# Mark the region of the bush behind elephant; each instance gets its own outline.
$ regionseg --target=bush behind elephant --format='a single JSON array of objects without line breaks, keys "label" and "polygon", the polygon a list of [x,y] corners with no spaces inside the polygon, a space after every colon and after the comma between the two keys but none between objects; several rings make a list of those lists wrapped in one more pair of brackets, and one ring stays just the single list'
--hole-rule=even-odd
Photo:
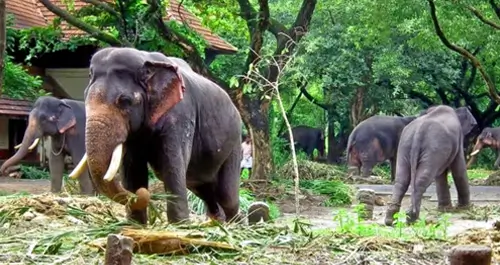
[{"label": "bush behind elephant", "polygon": [[395,183],[393,187],[392,197],[386,212],[385,225],[392,225],[394,214],[399,211],[403,197],[411,184],[412,189],[411,196],[411,205],[407,212],[409,224],[415,221],[419,218],[422,197],[429,185],[435,180],[438,199],[438,209],[443,210],[451,207],[451,198],[446,174],[451,171],[458,195],[458,207],[465,207],[469,205],[470,199],[469,188],[463,146],[463,139],[477,124],[476,120],[466,106],[455,109],[444,105],[434,107],[408,125],[403,129],[398,147],[398,152]]},{"label": "bush behind elephant", "polygon": [[391,166],[391,182],[394,181],[395,174],[397,150],[400,135],[404,127],[414,120],[416,116],[399,117],[380,115],[375,115],[363,121],[356,126],[349,136],[346,153],[347,153],[347,161],[350,172],[365,178],[370,177],[373,167],[387,160],[390,160]]},{"label": "bush behind elephant", "polygon": [[[0,169],[0,173],[5,173],[7,169],[19,163],[27,153],[35,148],[41,137],[49,136],[51,140],[49,155],[49,169],[51,177],[51,192],[60,192],[62,188],[64,168],[65,168],[65,155],[71,155],[74,166],[79,162],[85,153],[85,127],[86,119],[84,102],[67,99],[60,99],[50,96],[43,96],[36,100],[29,115],[28,122],[28,126],[24,134],[23,141],[18,147],[18,151],[13,156],[3,163]],[[88,170],[84,170],[79,180],[80,188],[80,192],[84,194],[94,194],[94,189],[88,174]]]}]

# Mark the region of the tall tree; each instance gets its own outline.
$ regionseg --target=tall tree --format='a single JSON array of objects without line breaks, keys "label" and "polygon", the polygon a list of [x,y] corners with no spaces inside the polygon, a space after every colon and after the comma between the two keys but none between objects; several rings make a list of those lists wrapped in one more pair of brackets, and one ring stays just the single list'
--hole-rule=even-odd
[{"label": "tall tree", "polygon": [[0,96],[2,95],[3,81],[5,63],[6,39],[6,23],[7,25],[6,16],[6,0],[0,0]]}]

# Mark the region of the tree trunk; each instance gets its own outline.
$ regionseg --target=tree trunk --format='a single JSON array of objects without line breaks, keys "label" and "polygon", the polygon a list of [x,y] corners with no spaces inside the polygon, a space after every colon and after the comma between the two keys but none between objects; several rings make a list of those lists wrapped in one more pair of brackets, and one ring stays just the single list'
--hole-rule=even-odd
[{"label": "tree trunk", "polygon": [[335,136],[335,120],[332,119],[332,114],[329,114],[328,123],[328,154],[327,159],[328,163],[336,164],[340,164],[344,160],[342,156],[346,148],[349,134],[348,135],[346,126],[341,125],[339,132]]},{"label": "tree trunk", "polygon": [[252,157],[253,159],[251,179],[260,179],[264,180],[270,178],[273,167],[272,169],[272,156],[269,125],[268,115],[269,107],[269,100],[260,100],[258,96],[248,95],[243,95],[240,103],[243,107],[240,106],[240,113],[252,140]]},{"label": "tree trunk", "polygon": [[6,45],[6,0],[0,0],[0,96],[2,95],[3,83],[4,72],[5,62],[4,64]]}]

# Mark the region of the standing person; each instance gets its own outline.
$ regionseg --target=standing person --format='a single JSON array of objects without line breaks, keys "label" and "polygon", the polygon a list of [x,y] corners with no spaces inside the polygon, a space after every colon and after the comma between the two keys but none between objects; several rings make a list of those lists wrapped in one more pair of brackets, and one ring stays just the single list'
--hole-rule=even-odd
[{"label": "standing person", "polygon": [[250,176],[251,175],[252,163],[252,144],[251,139],[249,135],[247,135],[241,145],[242,149],[242,154],[241,169],[240,176],[241,174],[245,168],[248,169],[249,175]]}]

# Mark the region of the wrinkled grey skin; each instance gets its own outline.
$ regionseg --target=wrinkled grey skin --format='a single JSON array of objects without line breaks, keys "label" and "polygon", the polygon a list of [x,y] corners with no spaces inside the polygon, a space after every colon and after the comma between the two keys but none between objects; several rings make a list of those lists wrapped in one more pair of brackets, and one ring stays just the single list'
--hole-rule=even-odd
[{"label": "wrinkled grey skin", "polygon": [[[483,129],[483,130],[477,138],[476,144],[475,145],[473,149],[473,152],[477,150],[478,151],[485,147],[489,147],[495,150],[497,154],[497,158],[494,164],[495,167],[500,167],[500,127],[495,128],[487,127]],[[473,161],[471,157],[471,161],[469,163]]]},{"label": "wrinkled grey skin", "polygon": [[[28,147],[38,138],[47,136],[51,137],[51,149],[49,152],[49,168],[51,176],[51,192],[57,193],[61,191],[65,163],[64,160],[65,155],[70,155],[75,166],[81,159],[85,153],[85,107],[83,102],[67,99],[60,99],[49,96],[45,96],[37,99],[29,116],[28,126],[25,132],[22,145],[15,155],[8,159],[0,168],[0,173],[5,173],[8,168],[19,163],[22,159],[29,152]],[[80,191],[83,194],[94,194],[93,186],[88,174],[88,169],[79,177]]]},{"label": "wrinkled grey skin", "polygon": [[396,165],[397,149],[400,135],[404,127],[415,119],[415,116],[399,117],[379,115],[375,115],[363,121],[356,126],[349,136],[347,147],[347,161],[350,173],[354,173],[356,175],[360,175],[365,178],[370,177],[374,166],[383,162],[388,159],[391,164],[391,182],[394,182]]},{"label": "wrinkled grey skin", "polygon": [[431,109],[424,115],[419,117],[403,129],[399,143],[395,182],[391,201],[388,206],[385,219],[385,225],[393,225],[393,215],[399,211],[403,197],[411,184],[413,188],[411,195],[411,205],[407,212],[407,223],[414,223],[419,217],[422,196],[430,184],[435,180],[438,199],[438,208],[443,211],[452,207],[450,193],[446,174],[451,171],[458,195],[458,207],[468,207],[470,202],[470,195],[463,146],[463,138],[478,124],[466,106],[455,109],[442,104]]},{"label": "wrinkled grey skin", "polygon": [[[131,48],[103,48],[92,56],[90,67],[90,82],[85,91],[85,103],[87,110],[86,145],[89,170],[97,190],[120,204],[126,204],[133,194],[148,188],[148,164],[152,167],[157,177],[163,182],[167,193],[174,196],[167,199],[167,216],[169,222],[174,223],[189,220],[189,210],[187,196],[187,188],[206,203],[208,216],[223,221],[227,221],[236,216],[239,210],[239,195],[241,148],[241,116],[225,91],[213,82],[194,72],[184,60],[168,56],[155,52],[146,52]],[[115,179],[109,182],[102,179],[109,165],[114,147],[124,144],[123,167],[123,184]],[[129,208],[128,218],[143,224],[147,224],[147,209],[136,204]],[[185,91],[180,94],[181,80],[183,80]],[[137,200],[147,201],[147,196],[140,195]],[[126,198],[119,198],[118,194],[126,194]]]},{"label": "wrinkled grey skin", "polygon": [[[325,142],[324,135],[321,129],[302,125],[292,128],[292,132],[295,144],[295,148],[303,151],[309,156],[311,160],[314,160],[313,154],[315,149],[318,149],[318,154],[321,158],[325,156],[324,152],[325,150]],[[284,132],[280,137],[284,139],[288,142],[289,140],[288,132]]]}]

